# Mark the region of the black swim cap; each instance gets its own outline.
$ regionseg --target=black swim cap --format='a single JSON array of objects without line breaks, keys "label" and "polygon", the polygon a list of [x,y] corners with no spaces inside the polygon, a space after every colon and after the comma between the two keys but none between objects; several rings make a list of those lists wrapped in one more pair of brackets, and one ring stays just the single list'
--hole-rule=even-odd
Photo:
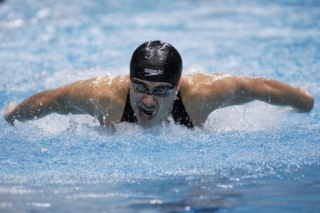
[{"label": "black swim cap", "polygon": [[137,78],[143,80],[151,81],[156,82],[166,82],[176,86],[180,79],[182,71],[182,60],[180,55],[176,49],[171,45],[167,43],[158,40],[146,42],[139,46],[134,52],[131,59],[130,66],[130,79]]}]

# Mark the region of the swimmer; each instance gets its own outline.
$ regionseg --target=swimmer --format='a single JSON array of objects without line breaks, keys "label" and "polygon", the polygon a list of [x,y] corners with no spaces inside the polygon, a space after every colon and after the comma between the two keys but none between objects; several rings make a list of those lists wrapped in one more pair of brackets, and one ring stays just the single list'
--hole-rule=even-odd
[{"label": "swimmer", "polygon": [[19,104],[9,104],[5,113],[5,120],[13,126],[16,119],[21,122],[43,117],[51,113],[68,114],[88,114],[98,119],[101,125],[106,126],[112,129],[119,122],[137,123],[142,126],[148,128],[167,120],[170,115],[175,122],[190,128],[203,125],[211,112],[222,107],[244,104],[256,100],[263,101],[270,104],[282,106],[291,106],[299,112],[308,112],[312,110],[314,103],[314,99],[305,89],[293,87],[289,85],[275,80],[259,77],[248,77],[225,74],[208,74],[198,73],[182,75],[182,60],[177,50],[170,44],[157,40],[143,43],[133,53],[130,64],[130,75],[110,76],[99,77],[75,82],[56,89],[40,92],[26,99]]}]

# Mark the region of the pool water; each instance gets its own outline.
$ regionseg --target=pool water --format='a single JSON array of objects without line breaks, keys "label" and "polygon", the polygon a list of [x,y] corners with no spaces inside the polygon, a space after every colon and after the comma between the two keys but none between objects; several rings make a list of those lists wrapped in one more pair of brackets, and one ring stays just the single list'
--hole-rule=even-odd
[{"label": "pool water", "polygon": [[295,86],[307,88],[315,98],[315,108],[309,113],[299,114],[289,107],[279,107],[256,101],[248,104],[221,109],[212,113],[204,127],[191,130],[172,124],[163,124],[147,130],[133,124],[120,123],[114,133],[98,125],[98,121],[87,115],[50,115],[44,118],[23,123],[17,122],[15,127],[8,125],[4,119],[0,119],[0,212],[320,212],[320,114],[319,110],[320,78],[320,2],[316,0],[244,1],[227,0],[223,1],[168,0],[152,1],[117,0],[111,1],[67,1],[5,0],[0,5],[0,80],[0,110],[3,114],[8,103],[21,101],[32,94],[47,89],[52,89],[71,82],[96,76],[127,74],[132,51],[146,40],[159,39],[172,43],[180,52],[184,61],[184,72],[227,73],[239,75],[262,76],[279,80]]}]

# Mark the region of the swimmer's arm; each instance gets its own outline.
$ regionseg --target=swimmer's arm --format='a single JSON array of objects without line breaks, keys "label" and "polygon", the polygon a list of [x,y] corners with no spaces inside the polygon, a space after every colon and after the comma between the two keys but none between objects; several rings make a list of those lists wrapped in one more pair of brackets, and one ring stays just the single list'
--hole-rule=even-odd
[{"label": "swimmer's arm", "polygon": [[301,88],[297,88],[281,82],[271,79],[264,78],[260,77],[242,77],[234,76],[229,79],[230,82],[227,82],[227,85],[229,85],[230,99],[225,101],[225,105],[232,105],[243,104],[254,100],[258,100],[263,101],[270,104],[282,106],[290,106],[296,109],[300,112],[307,112],[311,111],[314,105],[314,99],[306,90]]},{"label": "swimmer's arm", "polygon": [[51,113],[67,114],[71,113],[76,114],[82,113],[80,109],[75,107],[72,103],[73,96],[76,96],[76,94],[69,93],[75,85],[70,85],[52,90],[47,90],[36,94],[26,99],[19,104],[9,104],[6,110],[5,114],[5,118],[7,122],[14,126],[14,120],[25,121],[43,117]]},{"label": "swimmer's arm", "polygon": [[[97,96],[104,90],[99,89],[99,87],[92,87],[93,79],[83,81],[78,81],[71,84],[66,85],[56,89],[43,91],[36,94],[26,99],[16,106],[12,104],[8,106],[5,114],[5,118],[7,122],[14,126],[14,120],[23,121],[37,119],[45,116],[51,113],[66,114],[88,114],[96,117],[96,112],[94,108],[94,104],[92,100],[101,101]],[[108,103],[108,98],[104,98],[103,102]]]},{"label": "swimmer's arm", "polygon": [[68,114],[87,114],[97,118],[101,125],[103,125],[111,127],[121,119],[126,100],[129,84],[129,78],[126,74],[122,76],[112,77],[105,76],[72,83],[53,90],[49,90],[38,93],[26,99],[18,105],[13,104],[9,105],[5,114],[5,120],[13,126],[15,120],[24,121],[30,120],[43,117],[51,113]]}]

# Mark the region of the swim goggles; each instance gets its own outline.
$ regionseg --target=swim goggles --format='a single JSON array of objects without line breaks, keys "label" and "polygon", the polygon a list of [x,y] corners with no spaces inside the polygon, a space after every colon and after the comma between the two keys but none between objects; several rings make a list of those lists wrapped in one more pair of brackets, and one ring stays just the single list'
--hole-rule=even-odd
[{"label": "swim goggles", "polygon": [[136,92],[141,93],[142,93],[155,96],[163,96],[161,97],[167,96],[172,93],[173,89],[173,87],[169,86],[160,86],[155,88],[152,93],[149,91],[148,87],[143,84],[139,83],[131,82],[132,86]]}]

